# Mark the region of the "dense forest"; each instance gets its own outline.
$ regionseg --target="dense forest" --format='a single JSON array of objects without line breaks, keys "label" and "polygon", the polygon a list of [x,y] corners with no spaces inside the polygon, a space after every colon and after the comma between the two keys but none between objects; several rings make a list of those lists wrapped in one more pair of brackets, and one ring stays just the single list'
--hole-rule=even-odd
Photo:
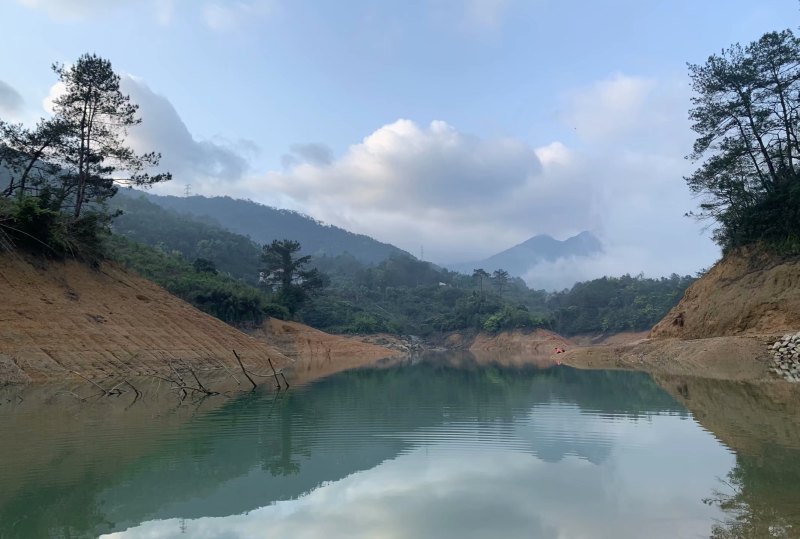
[{"label": "dense forest", "polygon": [[323,223],[303,214],[291,210],[274,208],[250,201],[228,197],[215,197],[191,196],[186,197],[162,196],[147,194],[148,199],[161,207],[201,219],[212,220],[227,230],[249,237],[260,244],[265,244],[277,239],[288,238],[300,242],[304,254],[335,256],[346,251],[364,263],[377,263],[392,255],[406,252],[393,245],[381,242],[369,236],[353,233],[338,227]]},{"label": "dense forest", "polygon": [[374,266],[360,268],[350,256],[342,255],[334,259],[323,258],[316,261],[317,267],[330,276],[331,285],[301,311],[305,321],[314,326],[338,332],[364,332],[385,331],[426,335],[437,332],[471,329],[491,332],[519,328],[548,328],[565,335],[646,330],[662,318],[680,299],[693,278],[674,275],[668,278],[654,279],[626,275],[618,278],[606,277],[576,284],[570,289],[555,293],[529,289],[521,279],[511,279],[501,270],[490,274],[480,271],[467,275],[447,271],[407,256],[392,257]]},{"label": "dense forest", "polygon": [[248,325],[259,322],[258,308],[274,316],[294,316],[305,323],[324,330],[342,333],[366,333],[383,332],[424,335],[456,330],[481,330],[493,332],[517,328],[549,328],[566,335],[646,330],[659,320],[680,298],[693,279],[687,276],[656,279],[627,276],[599,279],[574,285],[571,289],[553,293],[529,289],[521,279],[513,278],[501,269],[490,274],[478,269],[470,275],[449,271],[399,251],[376,264],[365,264],[349,253],[332,256],[312,256],[306,260],[308,268],[319,270],[321,282],[298,305],[278,288],[263,284],[264,249],[246,237],[225,230],[210,220],[200,220],[162,208],[145,197],[127,196],[115,199],[113,207],[124,212],[113,224],[114,231],[128,240],[113,239],[112,256],[200,308],[231,323]]},{"label": "dense forest", "polygon": [[20,248],[55,257],[74,256],[95,264],[110,257],[141,273],[206,312],[240,328],[260,324],[266,316],[297,319],[324,330],[345,333],[387,332],[425,336],[455,330],[495,332],[515,328],[548,328],[567,335],[647,329],[660,319],[680,298],[693,278],[675,275],[659,279],[628,276],[596,279],[557,293],[529,289],[524,282],[498,267],[492,273],[476,267],[468,274],[451,271],[420,260],[393,246],[320,223],[303,215],[227,198],[210,201],[201,197],[153,197],[117,192],[122,184],[145,186],[172,179],[168,173],[149,175],[146,171],[160,161],[158,153],[137,154],[124,145],[127,128],[138,124],[137,107],[119,90],[119,79],[108,61],[87,53],[70,67],[56,65],[54,69],[66,91],[55,102],[54,115],[33,128],[0,122],[0,166],[4,180],[0,206],[0,249]]},{"label": "dense forest", "polygon": [[187,217],[164,209],[138,193],[131,195],[122,190],[110,203],[110,207],[121,214],[114,219],[113,231],[135,242],[154,247],[163,252],[178,252],[186,260],[191,262],[197,259],[205,259],[213,262],[216,269],[252,285],[258,284],[260,264],[261,248],[249,238],[226,230],[213,221]]},{"label": "dense forest", "polygon": [[[258,320],[257,310],[291,316],[322,329],[338,332],[387,332],[425,335],[455,330],[497,331],[514,328],[549,328],[566,335],[648,329],[676,304],[693,278],[675,275],[658,279],[626,275],[592,280],[555,293],[531,289],[499,267],[491,273],[475,267],[471,274],[456,273],[422,261],[396,248],[318,223],[301,215],[225,198],[212,202],[201,197],[153,197],[162,206],[195,214],[194,218],[163,209],[140,197],[117,200],[113,209],[124,212],[113,227],[122,236],[149,245],[151,250],[115,239],[113,255],[207,311],[233,323]],[[716,224],[715,238],[724,250],[761,241],[783,252],[798,253],[800,233],[799,184],[796,163],[800,148],[797,126],[800,90],[800,42],[790,30],[769,33],[747,46],[734,45],[700,65],[690,65],[690,76],[695,94],[690,114],[697,137],[692,158],[701,164],[686,180],[691,190],[703,198],[696,217],[712,219]],[[294,275],[270,279],[279,268],[265,272],[264,262],[270,254],[267,242],[283,236],[298,250],[284,262],[302,261]],[[314,271],[314,286],[304,290],[304,271]],[[25,190],[24,180],[10,185],[9,189]],[[261,219],[265,225],[254,229],[252,222]],[[144,252],[159,253],[148,260]],[[236,233],[253,234],[251,239]]]}]

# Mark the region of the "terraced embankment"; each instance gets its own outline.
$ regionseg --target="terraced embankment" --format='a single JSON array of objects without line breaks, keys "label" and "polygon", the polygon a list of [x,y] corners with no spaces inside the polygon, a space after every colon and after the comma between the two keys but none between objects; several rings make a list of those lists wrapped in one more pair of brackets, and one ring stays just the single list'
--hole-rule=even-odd
[{"label": "terraced embankment", "polygon": [[221,369],[221,363],[230,368],[239,369],[232,352],[235,348],[246,364],[260,369],[268,368],[267,358],[271,357],[277,368],[288,365],[292,362],[275,347],[245,334],[198,310],[154,284],[110,263],[104,263],[96,270],[76,261],[51,261],[6,253],[0,256],[0,384],[63,380],[74,371],[89,378],[116,375],[134,376],[167,369],[169,362],[180,360],[186,365],[199,370]]},{"label": "terraced embankment", "polygon": [[793,333],[800,329],[800,258],[783,258],[756,247],[749,247],[729,254],[690,287],[680,302],[650,331],[649,338],[635,343],[601,347],[587,347],[574,350],[563,356],[564,362],[577,367],[642,369],[657,372],[734,380],[768,380],[776,378],[770,371],[771,361],[769,351],[775,340],[785,333]]}]

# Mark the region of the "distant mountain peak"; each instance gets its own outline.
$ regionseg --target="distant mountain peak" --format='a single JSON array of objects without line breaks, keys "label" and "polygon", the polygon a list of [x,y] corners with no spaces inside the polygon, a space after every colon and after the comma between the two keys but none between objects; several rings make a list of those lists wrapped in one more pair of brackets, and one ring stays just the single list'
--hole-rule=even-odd
[{"label": "distant mountain peak", "polygon": [[450,265],[452,269],[470,274],[474,268],[482,268],[489,272],[499,269],[504,269],[514,276],[524,276],[533,266],[546,261],[554,261],[562,258],[591,256],[603,252],[602,242],[589,231],[583,231],[564,240],[557,240],[547,234],[538,234],[512,247],[485,259],[479,261]]}]

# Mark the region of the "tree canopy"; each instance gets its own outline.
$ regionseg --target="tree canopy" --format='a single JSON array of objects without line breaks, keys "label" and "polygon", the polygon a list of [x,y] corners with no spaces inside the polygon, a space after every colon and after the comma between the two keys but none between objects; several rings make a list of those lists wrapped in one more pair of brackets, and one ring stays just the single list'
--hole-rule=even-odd
[{"label": "tree canopy", "polygon": [[690,115],[697,136],[690,158],[703,163],[686,181],[692,191],[703,198],[697,218],[716,220],[715,240],[725,249],[762,240],[795,250],[800,248],[800,185],[797,168],[800,157],[800,40],[790,30],[771,32],[746,46],[736,44],[698,65],[688,65],[694,93]]},{"label": "tree canopy", "polygon": [[119,184],[146,186],[171,179],[170,173],[150,175],[145,170],[158,164],[161,155],[154,152],[139,154],[126,144],[128,129],[142,122],[137,116],[138,106],[120,91],[120,77],[113,70],[110,61],[88,52],[70,66],[56,64],[52,66],[64,90],[53,102],[53,117],[41,120],[32,130],[21,124],[10,124],[0,120],[0,163],[9,173],[8,184],[2,192],[3,198],[0,211],[11,224],[5,226],[12,237],[24,245],[43,246],[48,252],[75,254],[88,244],[92,252],[97,251],[99,233],[106,229],[113,215],[105,209],[104,202],[116,193]]},{"label": "tree canopy", "polygon": [[293,240],[285,239],[283,240],[275,240],[270,244],[263,247],[262,261],[264,266],[261,272],[261,279],[265,285],[278,294],[279,302],[287,308],[292,315],[296,312],[297,308],[306,300],[309,294],[323,286],[323,277],[317,269],[306,270],[305,267],[311,258],[309,255],[298,257],[294,256],[301,248],[300,243]]},{"label": "tree canopy", "polygon": [[145,167],[158,165],[160,154],[153,152],[139,155],[125,144],[127,129],[140,123],[141,119],[136,116],[138,105],[131,103],[129,96],[122,94],[120,87],[120,77],[113,71],[110,61],[93,54],[83,54],[73,66],[55,65],[53,67],[65,89],[64,93],[54,100],[54,117],[65,127],[60,146],[59,161],[65,194],[73,199],[75,218],[79,217],[84,203],[91,200],[102,201],[116,193],[115,178],[118,172],[127,175],[118,177],[116,181],[141,186],[172,179],[168,173],[151,176],[144,172]]},{"label": "tree canopy", "polygon": [[[407,254],[394,255],[375,265],[364,264],[351,255],[303,257],[297,241],[287,240],[276,242],[282,249],[269,251],[271,262],[278,269],[266,275],[266,264],[261,258],[265,250],[246,238],[220,228],[218,224],[161,209],[140,197],[116,196],[113,204],[126,212],[114,222],[115,233],[154,247],[156,251],[134,250],[115,241],[115,256],[200,308],[238,325],[255,323],[258,311],[281,317],[293,317],[322,330],[346,333],[384,332],[423,335],[444,331],[481,329],[493,332],[517,328],[547,327],[566,335],[648,329],[676,304],[693,278],[676,276],[651,280],[638,275],[598,279],[574,285],[570,290],[553,293],[529,289],[521,279],[506,277],[504,269],[484,276],[482,292],[480,278],[443,269]],[[286,301],[294,302],[293,294],[282,295],[283,276],[294,273],[293,284],[300,284],[299,271],[306,271],[315,267],[329,284],[297,304],[290,315]],[[283,272],[283,254],[289,254],[289,272]],[[251,296],[260,298],[260,308],[251,309]],[[263,276],[259,289],[246,284],[257,285],[259,272]]]}]

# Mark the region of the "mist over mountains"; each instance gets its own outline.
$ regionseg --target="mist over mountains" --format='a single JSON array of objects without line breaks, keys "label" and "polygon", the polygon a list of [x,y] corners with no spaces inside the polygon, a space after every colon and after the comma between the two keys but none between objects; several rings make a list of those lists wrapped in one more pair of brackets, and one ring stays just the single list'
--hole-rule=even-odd
[{"label": "mist over mountains", "polygon": [[[414,256],[396,246],[322,222],[298,212],[275,208],[250,201],[225,197],[191,196],[187,197],[167,196],[124,190],[119,193],[124,197],[144,195],[149,201],[162,208],[212,223],[231,232],[249,237],[255,244],[264,245],[275,239],[292,239],[301,242],[303,253],[332,256],[348,253],[361,263],[373,265],[395,255]],[[536,235],[521,243],[481,260],[439,265],[448,269],[469,275],[478,267],[490,272],[503,268],[514,277],[523,277],[532,287],[554,289],[571,286],[577,280],[571,275],[563,279],[549,278],[544,282],[529,276],[533,269],[543,264],[559,264],[573,262],[585,263],[604,251],[602,242],[590,232],[584,231],[563,241],[545,234]]]},{"label": "mist over mountains", "polygon": [[564,240],[557,240],[546,234],[536,235],[521,243],[482,260],[446,265],[450,269],[464,273],[472,273],[473,269],[481,268],[489,272],[501,269],[508,271],[512,276],[523,277],[534,267],[543,262],[550,262],[577,257],[584,258],[603,253],[603,246],[599,239],[590,232],[585,231]]}]

